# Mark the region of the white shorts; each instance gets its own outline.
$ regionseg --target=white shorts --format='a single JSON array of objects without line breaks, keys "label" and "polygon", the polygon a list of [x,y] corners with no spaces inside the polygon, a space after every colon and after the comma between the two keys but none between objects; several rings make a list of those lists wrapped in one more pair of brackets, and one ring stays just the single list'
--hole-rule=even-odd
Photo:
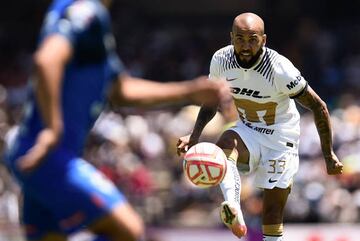
[{"label": "white shorts", "polygon": [[243,141],[247,148],[250,154],[249,161],[249,165],[239,164],[238,166],[239,172],[244,174],[249,173],[253,173],[255,176],[255,186],[259,188],[272,189],[275,187],[282,188],[286,188],[291,185],[294,176],[298,170],[299,164],[298,148],[295,145],[293,149],[284,146],[284,150],[275,150],[260,144],[264,143],[260,138],[265,138],[263,134],[255,131],[238,121],[237,125],[228,129],[237,133]]}]

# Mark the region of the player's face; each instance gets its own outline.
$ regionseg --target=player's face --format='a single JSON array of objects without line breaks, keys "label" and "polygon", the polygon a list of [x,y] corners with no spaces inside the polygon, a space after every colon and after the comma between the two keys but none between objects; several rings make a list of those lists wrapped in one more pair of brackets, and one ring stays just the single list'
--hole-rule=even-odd
[{"label": "player's face", "polygon": [[260,55],[262,48],[265,44],[266,36],[265,34],[261,34],[255,31],[248,31],[236,30],[231,33],[231,38],[233,46],[234,44],[235,51],[239,58],[244,64],[255,63],[257,59]]}]

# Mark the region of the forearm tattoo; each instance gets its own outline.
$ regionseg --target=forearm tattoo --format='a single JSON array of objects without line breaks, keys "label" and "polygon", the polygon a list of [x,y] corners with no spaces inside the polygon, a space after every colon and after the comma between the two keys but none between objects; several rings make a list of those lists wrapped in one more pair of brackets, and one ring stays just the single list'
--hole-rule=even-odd
[{"label": "forearm tattoo", "polygon": [[217,109],[216,108],[206,107],[201,107],[195,124],[193,134],[200,135],[200,134],[207,124],[215,115],[217,111]]},{"label": "forearm tattoo", "polygon": [[315,124],[320,138],[322,151],[325,156],[331,155],[332,149],[332,132],[330,119],[330,115],[326,105],[316,93],[309,87],[303,94],[296,98],[297,102],[299,102],[302,106],[313,111]]}]

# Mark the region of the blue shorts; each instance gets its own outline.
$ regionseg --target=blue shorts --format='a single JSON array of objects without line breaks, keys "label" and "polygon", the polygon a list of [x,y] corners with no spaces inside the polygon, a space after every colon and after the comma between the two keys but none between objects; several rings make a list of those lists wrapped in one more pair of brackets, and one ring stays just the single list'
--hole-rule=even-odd
[{"label": "blue shorts", "polygon": [[23,174],[19,172],[14,164],[14,160],[25,152],[28,148],[22,146],[17,153],[7,160],[10,169],[20,182],[24,194],[23,221],[26,230],[26,234],[29,239],[38,239],[44,234],[50,232],[64,233],[68,234],[86,227],[97,219],[102,217],[107,214],[116,206],[127,202],[125,198],[120,192],[114,184],[93,166],[86,161],[60,148],[52,152],[44,162],[35,170],[29,174]]}]

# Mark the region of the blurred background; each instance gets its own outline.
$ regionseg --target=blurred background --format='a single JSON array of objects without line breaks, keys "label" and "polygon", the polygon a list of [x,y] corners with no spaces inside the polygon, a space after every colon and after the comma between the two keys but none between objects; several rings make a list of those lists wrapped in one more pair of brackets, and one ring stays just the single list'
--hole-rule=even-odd
[{"label": "blurred background", "polygon": [[[358,241],[360,217],[360,17],[360,2],[355,0],[332,1],[294,0],[183,0],[179,1],[167,0],[115,0],[111,9],[114,31],[116,36],[119,54],[132,75],[162,81],[173,81],[192,78],[202,74],[207,74],[211,57],[216,50],[229,44],[229,35],[233,18],[240,13],[252,11],[264,18],[268,46],[289,58],[327,104],[331,112],[334,131],[334,146],[339,158],[345,163],[345,172],[342,176],[332,177],[327,176],[318,138],[311,114],[299,108],[302,115],[301,124],[300,167],[285,211],[285,238],[292,241]],[[103,113],[89,138],[85,156],[115,182],[141,214],[149,228],[149,241],[190,241],[235,240],[222,224],[218,216],[218,208],[223,197],[217,188],[207,189],[194,188],[183,178],[181,158],[177,157],[175,145],[179,137],[191,132],[199,107],[185,107],[181,106],[147,109],[124,108]],[[6,141],[11,140],[21,118],[23,106],[26,100],[26,84],[32,68],[32,57],[44,12],[49,4],[48,0],[1,1],[0,14],[0,155]],[[20,193],[18,186],[10,177],[4,165],[0,163],[0,240],[22,240],[18,226]],[[261,192],[252,186],[252,176],[242,177],[242,207],[250,230],[247,241],[261,241],[261,215],[262,209]],[[227,119],[218,114],[205,131],[201,140],[215,141],[227,123]],[[79,237],[74,240],[85,240],[87,237]]]}]

